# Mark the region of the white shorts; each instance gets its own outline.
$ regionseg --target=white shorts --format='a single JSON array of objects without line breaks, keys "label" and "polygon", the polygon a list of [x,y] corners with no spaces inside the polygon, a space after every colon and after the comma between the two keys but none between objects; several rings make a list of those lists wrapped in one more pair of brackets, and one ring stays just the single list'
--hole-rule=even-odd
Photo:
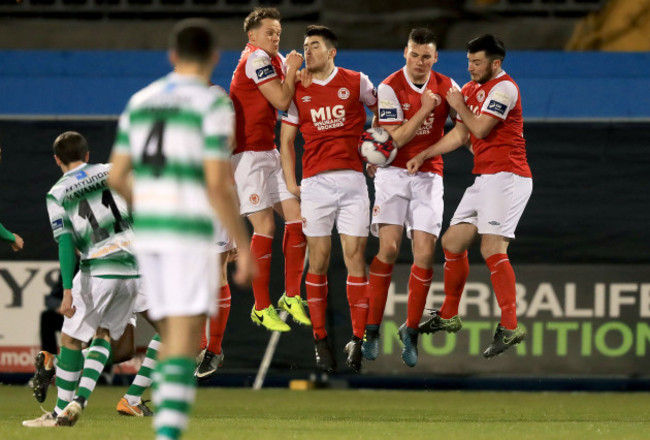
[{"label": "white shorts", "polygon": [[341,170],[322,173],[302,180],[301,185],[301,211],[303,219],[303,233],[307,236],[315,237],[331,235],[335,223],[339,234],[363,237],[367,237],[369,229],[369,198],[364,173],[350,170]]},{"label": "white shorts", "polygon": [[142,278],[138,278],[138,293],[136,299],[132,316],[128,322],[134,327],[136,327],[137,321],[137,314],[147,311],[149,308],[149,302],[145,291],[142,285]]},{"label": "white shorts", "polygon": [[379,224],[404,225],[408,237],[412,239],[412,230],[420,230],[438,237],[441,229],[444,205],[443,200],[444,187],[442,175],[430,172],[419,172],[414,175],[408,173],[406,169],[396,167],[378,168],[375,177],[375,202],[372,213],[371,233],[378,237]]},{"label": "white shorts", "polygon": [[288,191],[282,170],[279,151],[275,150],[260,152],[247,151],[232,156],[232,163],[237,191],[240,203],[240,214],[246,215],[261,211],[287,199],[296,197]]},{"label": "white shorts", "polygon": [[111,338],[116,340],[120,338],[133,313],[140,281],[136,278],[125,278],[127,279],[93,277],[80,271],[74,278],[72,290],[73,306],[77,308],[72,318],[64,318],[62,332],[80,341],[88,341],[95,335],[97,328],[104,328],[109,330]]},{"label": "white shorts", "polygon": [[138,254],[138,261],[143,278],[144,290],[150,301],[149,315],[154,321],[170,316],[192,316],[204,314],[211,314],[215,312],[215,294],[218,283],[220,270],[215,252],[195,251],[179,251],[175,252],[162,252],[156,253],[142,252]]},{"label": "white shorts", "polygon": [[507,172],[501,172],[496,174],[479,175],[471,187],[467,188],[454,214],[450,224],[469,223],[477,226],[479,234],[493,234],[513,239],[515,236],[515,230],[522,215],[528,200],[532,192],[532,179]]},{"label": "white shorts", "polygon": [[218,223],[215,226],[217,232],[215,236],[215,244],[217,253],[220,254],[231,250],[237,247],[234,241],[230,236],[227,230]]}]

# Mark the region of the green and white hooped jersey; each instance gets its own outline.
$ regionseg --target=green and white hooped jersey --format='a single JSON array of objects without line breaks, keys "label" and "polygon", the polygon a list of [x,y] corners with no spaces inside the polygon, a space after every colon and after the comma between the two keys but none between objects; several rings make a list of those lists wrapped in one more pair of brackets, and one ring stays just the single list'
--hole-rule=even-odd
[{"label": "green and white hooped jersey", "polygon": [[54,238],[57,242],[62,234],[71,234],[75,246],[80,252],[80,268],[94,276],[138,276],[138,267],[132,249],[134,235],[126,203],[121,197],[108,188],[107,181],[110,165],[104,164],[84,164],[67,172],[51,189],[47,195],[47,207]]},{"label": "green and white hooped jersey", "polygon": [[206,193],[203,164],[206,159],[230,161],[230,142],[234,129],[234,112],[229,97],[217,87],[211,87],[198,77],[171,73],[137,93],[132,97],[120,118],[114,152],[130,155],[134,172],[133,201],[133,215],[136,234],[136,248],[143,251],[208,250],[213,243],[215,214]]}]

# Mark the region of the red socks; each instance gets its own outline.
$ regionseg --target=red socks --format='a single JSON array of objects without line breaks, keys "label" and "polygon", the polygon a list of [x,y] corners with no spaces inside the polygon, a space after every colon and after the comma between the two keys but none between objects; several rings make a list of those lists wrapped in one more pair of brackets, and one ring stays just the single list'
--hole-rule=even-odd
[{"label": "red socks", "polygon": [[423,269],[415,265],[412,265],[409,281],[409,287],[407,309],[407,318],[406,325],[413,329],[417,329],[423,313],[427,296],[433,275],[433,269]]},{"label": "red socks", "polygon": [[469,274],[469,264],[466,251],[457,254],[444,250],[445,257],[444,274],[444,283],[445,299],[439,313],[441,318],[448,319],[458,314],[458,309],[465,283]]},{"label": "red socks", "polygon": [[355,277],[348,275],[347,280],[347,296],[350,308],[353,333],[355,337],[362,339],[364,335],[366,323],[368,315],[368,280],[364,277]]},{"label": "red socks", "polygon": [[252,284],[255,301],[255,309],[259,311],[271,306],[269,291],[269,287],[271,264],[271,258],[273,238],[266,236],[257,234],[253,234],[251,241],[251,253],[257,265],[258,273],[254,278]]},{"label": "red socks", "polygon": [[230,286],[227,284],[220,288],[217,300],[217,315],[209,318],[209,344],[206,336],[206,332],[202,332],[201,349],[207,348],[210,351],[216,354],[220,354],[222,350],[221,346],[223,339],[229,315],[231,303]]},{"label": "red socks", "polygon": [[316,275],[308,272],[305,281],[305,287],[309,310],[313,328],[313,334],[316,339],[322,339],[326,337],[327,333],[325,328],[326,318],[328,288],[327,283],[327,275]]},{"label": "red socks", "polygon": [[302,231],[302,221],[285,223],[283,242],[283,251],[285,259],[285,289],[288,297],[293,297],[300,294],[300,284],[302,279],[306,247],[306,239]]},{"label": "red socks", "polygon": [[487,265],[491,273],[491,280],[496,297],[501,310],[501,325],[507,329],[511,330],[516,328],[517,324],[516,311],[516,298],[515,275],[507,254],[495,254],[486,259]]},{"label": "red socks", "polygon": [[382,321],[392,276],[393,264],[388,264],[381,261],[376,257],[372,261],[369,270],[369,309],[367,321],[367,325],[380,325]]}]

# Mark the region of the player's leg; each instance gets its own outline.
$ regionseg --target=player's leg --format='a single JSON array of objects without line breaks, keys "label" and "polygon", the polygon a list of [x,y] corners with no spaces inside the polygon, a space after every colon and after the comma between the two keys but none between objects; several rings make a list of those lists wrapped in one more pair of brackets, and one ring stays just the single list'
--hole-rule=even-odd
[{"label": "player's leg", "polygon": [[198,381],[206,381],[215,374],[217,370],[222,364],[225,356],[221,347],[230,311],[231,301],[230,287],[227,278],[227,266],[231,250],[219,253],[218,257],[221,269],[220,286],[217,298],[217,314],[208,318],[208,338],[203,337],[201,346],[202,350],[199,356],[200,361],[198,364],[194,374]]},{"label": "player's leg", "polygon": [[346,285],[347,296],[350,310],[353,333],[352,339],[346,345],[345,350],[347,354],[346,364],[355,372],[360,371],[362,357],[361,348],[368,315],[368,281],[366,275],[365,252],[367,237],[353,236],[340,233],[345,265],[348,271],[348,275]]},{"label": "player's leg", "polygon": [[379,251],[372,261],[369,270],[369,308],[362,351],[364,358],[372,360],[376,359],[379,353],[379,330],[384,312],[391,280],[394,263],[398,256],[403,234],[403,226],[394,224],[377,224],[379,239]]},{"label": "player's leg", "polygon": [[142,399],[145,390],[149,388],[153,381],[153,374],[156,365],[161,344],[160,334],[156,333],[148,344],[143,361],[133,381],[122,398],[118,403],[116,409],[119,414],[130,416],[143,417],[153,416],[153,412],[151,410]]},{"label": "player's leg", "polygon": [[315,346],[315,353],[317,366],[328,373],[334,371],[335,363],[327,337],[326,324],[327,300],[328,291],[327,272],[329,264],[331,251],[331,236],[319,236],[313,237],[307,236],[309,252],[309,266],[305,281],[306,296],[312,323]]},{"label": "player's leg", "polygon": [[[300,287],[303,274],[306,249],[306,238],[302,230],[302,221],[299,202],[295,197],[288,197],[275,205],[275,210],[285,221],[285,226],[283,240],[283,250],[285,261],[285,292],[278,302],[278,307],[286,311],[292,315],[294,321],[302,325],[311,325],[311,321],[306,313],[300,293]],[[282,179],[281,186],[286,187]]]}]

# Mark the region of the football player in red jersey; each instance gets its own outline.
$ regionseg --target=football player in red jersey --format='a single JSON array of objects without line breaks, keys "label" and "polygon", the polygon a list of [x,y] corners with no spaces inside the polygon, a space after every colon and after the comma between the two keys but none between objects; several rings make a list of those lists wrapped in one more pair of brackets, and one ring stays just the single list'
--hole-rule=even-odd
[{"label": "football player in red jersey", "polygon": [[385,79],[378,87],[378,102],[379,124],[389,132],[399,147],[398,154],[389,167],[375,169],[375,204],[373,208],[371,232],[379,237],[380,245],[378,253],[371,263],[369,278],[370,307],[362,351],[366,359],[375,359],[379,352],[379,329],[384,311],[394,263],[398,257],[404,230],[412,241],[413,262],[408,287],[407,321],[399,328],[399,336],[403,343],[402,358],[407,366],[414,367],[417,361],[418,325],[422,316],[433,273],[434,250],[441,227],[443,211],[443,161],[439,155],[425,161],[416,173],[409,173],[406,168],[407,161],[443,137],[445,122],[452,111],[445,98],[448,90],[459,86],[450,78],[432,70],[438,56],[435,36],[431,30],[418,27],[410,32],[407,45],[404,50],[405,66]]},{"label": "football player in red jersey", "polygon": [[506,52],[502,42],[490,34],[475,38],[468,43],[468,70],[472,79],[461,90],[451,89],[447,94],[448,103],[458,114],[458,123],[444,138],[408,162],[407,167],[410,172],[416,172],[427,158],[452,151],[468,141],[474,154],[473,174],[477,174],[474,184],[467,189],[454,214],[449,228],[441,238],[446,260],[444,281],[445,299],[442,308],[420,327],[421,332],[456,331],[462,326],[458,314],[458,306],[469,271],[467,250],[476,237],[481,236],[481,253],[491,273],[491,280],[501,312],[501,319],[491,343],[484,353],[487,358],[497,355],[524,340],[525,330],[517,324],[515,275],[507,254],[507,249],[532,191],[532,176],[527,163],[520,92],[516,83],[501,67]]},{"label": "football player in red jersey", "polygon": [[256,301],[250,316],[253,322],[274,331],[289,331],[290,327],[280,319],[271,303],[269,291],[272,245],[275,228],[274,210],[285,220],[283,247],[285,259],[285,293],[279,300],[279,307],[289,312],[299,324],[311,325],[300,297],[300,290],[304,261],[306,241],[302,231],[300,208],[297,198],[287,190],[281,167],[280,157],[274,142],[277,119],[277,110],[287,110],[295,89],[296,74],[302,62],[302,55],[293,51],[284,59],[278,52],[281,32],[280,13],[276,8],[255,8],[244,21],[244,29],[248,37],[248,42],[235,69],[230,87],[230,94],[236,114],[236,147],[232,160],[236,185],[240,203],[240,213],[247,216],[253,226],[254,232],[251,242],[251,253],[257,264],[258,272],[253,281],[253,291]]},{"label": "football player in red jersey", "polygon": [[[325,26],[309,26],[306,31],[304,46],[306,68],[311,74],[311,85],[298,84],[287,114],[282,119],[281,144],[282,165],[289,190],[300,198],[304,232],[309,246],[309,266],[305,283],[315,342],[316,360],[319,367],[328,372],[334,370],[334,362],[327,339],[325,316],[327,301],[327,274],[331,250],[331,232],[335,223],[341,239],[347,273],[347,293],[351,313],[353,332],[352,340],[346,345],[347,365],[358,372],[362,364],[361,346],[368,309],[365,251],[369,227],[369,202],[362,161],[357,150],[358,142],[366,121],[365,105],[376,113],[376,93],[373,85],[365,74],[335,66],[337,36]],[[294,140],[299,127],[305,141],[303,157],[303,172],[301,186],[296,183]]]}]

